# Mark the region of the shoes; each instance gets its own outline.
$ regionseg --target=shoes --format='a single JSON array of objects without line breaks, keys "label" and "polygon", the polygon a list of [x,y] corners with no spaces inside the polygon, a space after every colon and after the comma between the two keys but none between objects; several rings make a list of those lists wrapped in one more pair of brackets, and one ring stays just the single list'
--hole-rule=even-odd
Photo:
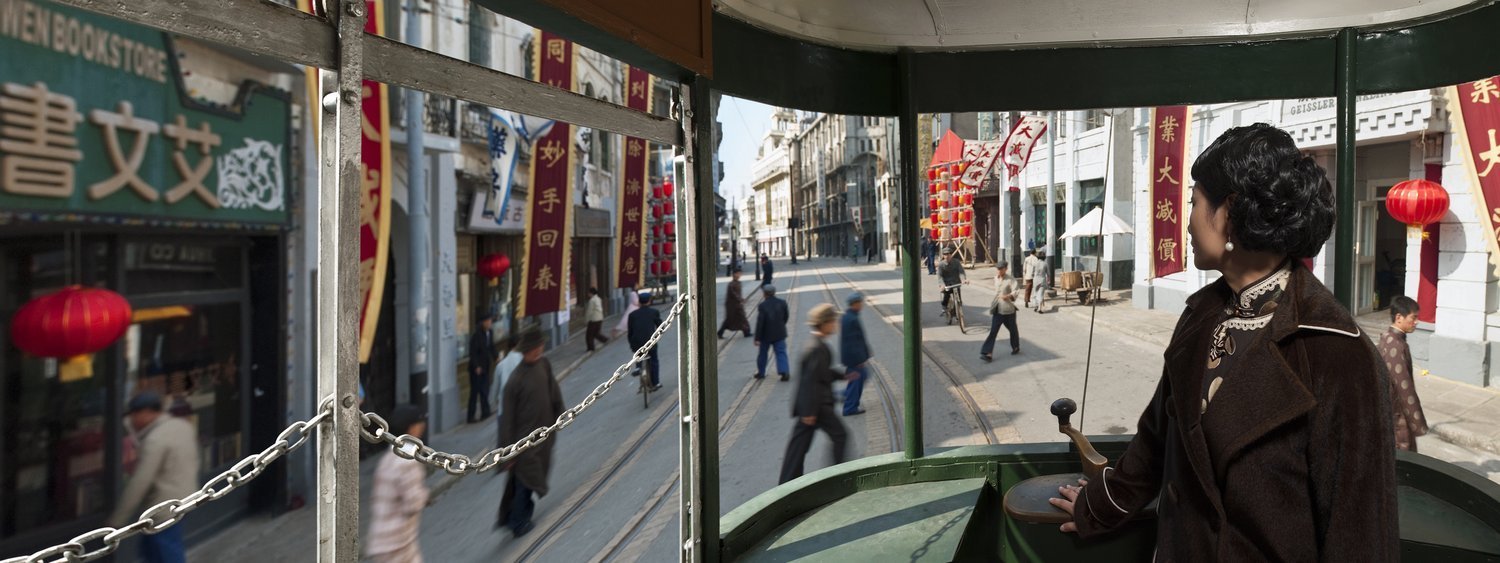
[{"label": "shoes", "polygon": [[863,414],[867,411],[861,408],[857,408],[857,409],[851,412],[845,412],[843,416],[853,416]]},{"label": "shoes", "polygon": [[718,339],[724,339],[724,336],[722,331],[717,332]]},{"label": "shoes", "polygon": [[658,391],[662,388],[662,384],[655,384],[650,387],[650,391],[654,392]]},{"label": "shoes", "polygon": [[762,374],[754,374],[753,378],[756,379],[763,379],[766,377]]},{"label": "shoes", "polygon": [[1012,355],[1016,355],[1020,353],[1021,349],[1018,347],[1013,349],[1011,353]]},{"label": "shoes", "polygon": [[994,360],[993,359],[991,355],[987,354],[981,354],[980,356],[982,360],[986,362],[990,362]]},{"label": "shoes", "polygon": [[535,528],[534,522],[527,522],[527,523],[518,528],[513,530],[514,536],[518,538],[524,536]]},{"label": "shoes", "polygon": [[789,379],[789,375],[784,373],[783,373],[781,374],[780,375],[780,381],[788,381]]},{"label": "shoes", "polygon": [[745,337],[748,339],[753,338],[753,334],[752,333],[747,331],[746,333],[745,331]]}]

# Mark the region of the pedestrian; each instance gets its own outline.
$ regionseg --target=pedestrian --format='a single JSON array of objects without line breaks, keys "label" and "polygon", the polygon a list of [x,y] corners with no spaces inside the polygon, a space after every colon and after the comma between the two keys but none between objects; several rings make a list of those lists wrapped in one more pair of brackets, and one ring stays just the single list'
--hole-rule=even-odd
[{"label": "pedestrian", "polygon": [[835,464],[845,462],[847,439],[847,432],[834,410],[833,382],[845,376],[833,364],[832,352],[826,340],[837,331],[838,313],[832,305],[825,303],[815,306],[809,313],[808,321],[812,329],[812,339],[799,357],[798,382],[791,415],[795,419],[780,475],[780,483],[785,483],[803,475],[805,458],[817,430],[822,429],[830,439]]},{"label": "pedestrian", "polygon": [[731,274],[731,279],[726,288],[724,306],[724,319],[717,332],[719,338],[724,338],[724,331],[743,331],[748,339],[753,336],[747,314],[744,308],[745,304],[740,279],[742,272],[739,267],[735,267]]},{"label": "pedestrian", "polygon": [[[642,306],[630,315],[628,333],[627,337],[633,353],[638,353],[645,347],[656,330],[663,323],[660,311],[650,305],[652,298],[652,294],[643,292],[640,296]],[[652,345],[644,360],[651,379],[651,391],[660,390],[659,362],[657,347]]]},{"label": "pedestrian", "polygon": [[[184,498],[198,490],[200,459],[197,430],[190,422],[163,412],[162,396],[152,391],[143,391],[128,402],[126,412],[138,449],[135,467],[107,524],[117,529],[133,521],[142,510],[170,500]],[[186,560],[181,526],[173,525],[158,533],[142,535],[139,558],[149,563],[180,563]]]},{"label": "pedestrian", "polygon": [[1021,279],[1024,290],[1022,304],[1031,303],[1033,286],[1034,282],[1033,277],[1038,264],[1036,258],[1034,249],[1027,249],[1024,254],[1023,265],[1023,270]]},{"label": "pedestrian", "polygon": [[761,283],[763,285],[771,285],[773,282],[774,267],[768,255],[762,254],[761,257],[761,268],[762,272]]},{"label": "pedestrian", "polygon": [[[472,423],[491,417],[492,410],[489,398],[489,388],[491,381],[491,369],[497,359],[491,332],[493,316],[489,311],[482,311],[477,316],[479,323],[471,336],[469,347],[469,396],[467,412],[467,422]],[[476,409],[480,412],[481,416],[475,419]]]},{"label": "pedestrian", "polygon": [[1395,448],[1417,453],[1417,437],[1427,434],[1428,427],[1420,401],[1417,395],[1411,357],[1406,336],[1415,330],[1420,306],[1407,296],[1396,296],[1391,303],[1390,310],[1392,325],[1381,338],[1378,350],[1385,363],[1390,383],[1390,395],[1393,413]]},{"label": "pedestrian", "polygon": [[786,302],[776,296],[776,288],[771,284],[762,285],[763,299],[757,308],[757,320],[754,329],[755,338],[754,342],[758,349],[756,379],[763,379],[765,375],[769,352],[774,350],[777,367],[781,382],[789,380],[790,367],[786,351],[787,325],[789,318],[789,310]]},{"label": "pedestrian", "polygon": [[1216,281],[1190,296],[1166,350],[1162,377],[1127,448],[1099,479],[1061,488],[1051,503],[1072,515],[1060,530],[1077,532],[1083,542],[1133,522],[1147,505],[1157,500],[1154,544],[1158,561],[1322,561],[1395,562],[1401,558],[1395,454],[1387,378],[1372,339],[1364,337],[1351,314],[1300,259],[1321,253],[1335,225],[1335,193],[1323,169],[1285,132],[1265,124],[1231,128],[1208,146],[1192,166],[1191,212],[1186,221],[1195,269],[1220,273]]},{"label": "pedestrian", "polygon": [[596,287],[591,287],[587,290],[590,296],[587,304],[586,321],[587,321],[586,342],[588,352],[593,352],[595,349],[594,345],[596,341],[605,344],[610,340],[602,334],[602,324],[604,320],[604,311],[602,299]]},{"label": "pedestrian", "polygon": [[942,310],[946,311],[952,293],[959,290],[956,286],[968,283],[965,270],[960,260],[955,256],[953,247],[943,249],[941,266],[939,270],[940,280],[942,286],[941,293],[942,297],[941,304]]},{"label": "pedestrian", "polygon": [[867,264],[876,262],[877,252],[877,245],[872,243],[867,245],[867,251],[868,255],[867,260]]},{"label": "pedestrian", "polygon": [[[502,409],[503,417],[498,448],[514,444],[538,428],[551,426],[565,410],[560,390],[549,361],[543,355],[545,340],[539,331],[528,331],[519,342],[524,356],[521,364],[514,370],[505,389]],[[534,492],[540,499],[549,493],[548,481],[553,452],[559,436],[554,433],[547,439],[520,453],[505,466],[510,473],[500,506],[497,527],[510,527],[515,537],[521,537],[533,529],[532,517],[535,507]]]},{"label": "pedestrian", "polygon": [[861,256],[860,248],[861,250],[861,241],[857,238],[853,238],[851,241],[852,247],[852,251],[850,255],[851,261],[857,263],[858,258]]},{"label": "pedestrian", "polygon": [[990,306],[991,326],[988,335],[981,348],[981,358],[987,362],[993,361],[992,354],[999,328],[1003,326],[1008,330],[1012,355],[1020,354],[1020,342],[1016,319],[1017,307],[1015,303],[1018,291],[1016,280],[1008,275],[1007,262],[996,262],[995,296]]},{"label": "pedestrian", "polygon": [[1031,279],[1032,300],[1028,301],[1028,307],[1033,308],[1039,314],[1044,313],[1043,309],[1048,280],[1049,266],[1045,250],[1037,249]]},{"label": "pedestrian", "polygon": [[924,251],[928,275],[936,275],[935,261],[938,250],[938,246],[936,242],[928,238],[924,246]]},{"label": "pedestrian", "polygon": [[624,289],[626,294],[627,306],[623,312],[619,322],[612,332],[612,336],[616,337],[625,333],[628,329],[628,321],[629,315],[639,308],[639,294],[633,286],[626,286]]},{"label": "pedestrian", "polygon": [[845,417],[866,413],[860,405],[863,387],[870,373],[869,364],[872,355],[870,346],[858,316],[864,305],[864,298],[860,292],[854,292],[846,298],[847,308],[842,315],[840,338],[840,357],[846,368],[846,378],[848,382],[844,390],[844,400],[842,413]]},{"label": "pedestrian", "polygon": [[[389,449],[381,457],[374,472],[370,493],[370,521],[365,551],[367,559],[374,563],[421,563],[423,559],[419,543],[420,519],[429,499],[429,490],[425,482],[427,475],[426,467],[419,461],[404,458]],[[425,411],[415,405],[404,404],[396,407],[390,416],[389,427],[392,432],[423,438],[427,426]]]},{"label": "pedestrian", "polygon": [[506,351],[497,364],[493,372],[492,381],[492,397],[497,417],[497,421],[502,420],[500,416],[503,406],[503,390],[515,368],[520,365],[523,355],[519,349],[519,343],[517,335],[513,334],[503,339]]}]

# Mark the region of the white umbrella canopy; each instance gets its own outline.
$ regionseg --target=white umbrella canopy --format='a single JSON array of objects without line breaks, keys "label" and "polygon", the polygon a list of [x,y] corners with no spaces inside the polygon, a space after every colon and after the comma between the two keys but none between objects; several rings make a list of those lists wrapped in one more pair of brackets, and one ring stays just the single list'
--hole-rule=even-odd
[{"label": "white umbrella canopy", "polygon": [[1060,236],[1061,239],[1122,234],[1133,234],[1133,230],[1127,223],[1115,216],[1104,211],[1100,207],[1096,207],[1074,223]]}]

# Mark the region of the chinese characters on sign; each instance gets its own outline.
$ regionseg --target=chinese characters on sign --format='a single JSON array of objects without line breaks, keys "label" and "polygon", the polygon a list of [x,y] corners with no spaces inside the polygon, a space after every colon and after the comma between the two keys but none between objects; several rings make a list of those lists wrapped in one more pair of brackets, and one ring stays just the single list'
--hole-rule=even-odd
[{"label": "chinese characters on sign", "polygon": [[[532,159],[527,203],[526,252],[523,264],[523,281],[520,310],[523,317],[566,310],[566,296],[561,283],[568,278],[571,251],[573,186],[572,142],[575,127],[566,123],[556,123],[543,136],[536,140],[536,150]],[[574,83],[573,63],[574,47],[572,43],[549,32],[537,31],[544,47],[535,57],[539,81],[572,91]]]},{"label": "chinese characters on sign", "polygon": [[1187,145],[1186,124],[1189,116],[1187,106],[1167,106],[1154,108],[1152,113],[1150,161],[1152,166],[1151,199],[1152,218],[1151,222],[1153,277],[1160,277],[1184,270],[1184,237],[1185,221],[1180,220],[1183,214],[1185,161]]},{"label": "chinese characters on sign", "polygon": [[1019,177],[1021,172],[1027,164],[1032,151],[1040,138],[1047,132],[1047,122],[1043,117],[1032,115],[1023,116],[1014,126],[1004,143],[1003,156],[1008,179],[1008,191],[1019,191]]},{"label": "chinese characters on sign", "polygon": [[1492,261],[1500,261],[1500,242],[1496,241],[1500,233],[1500,169],[1500,144],[1497,140],[1497,134],[1500,130],[1500,75],[1454,86],[1449,98],[1457,110],[1454,121],[1459,127],[1460,146],[1476,189],[1472,190],[1481,219],[1484,223]]},{"label": "chinese characters on sign", "polygon": [[[645,245],[641,243],[645,236],[646,197],[643,186],[647,185],[648,152],[645,140],[627,136],[624,169],[621,177],[622,193],[619,199],[619,245],[616,251],[616,281],[619,286],[640,287],[643,277],[642,267]],[[640,111],[649,111],[652,77],[642,69],[631,67],[627,70],[626,107]]]},{"label": "chinese characters on sign", "polygon": [[965,141],[963,158],[968,165],[959,178],[963,184],[975,188],[980,188],[984,178],[988,176],[1003,151],[1005,146],[1004,142],[998,141]]},{"label": "chinese characters on sign", "polygon": [[[363,134],[361,146],[361,171],[363,196],[361,206],[360,247],[360,286],[364,300],[361,315],[359,358],[361,363],[367,362],[373,343],[383,295],[389,243],[391,193],[389,168],[391,161],[389,131],[388,91],[386,85],[368,79],[363,81],[361,112]],[[384,35],[383,1],[367,0],[366,33]]]}]

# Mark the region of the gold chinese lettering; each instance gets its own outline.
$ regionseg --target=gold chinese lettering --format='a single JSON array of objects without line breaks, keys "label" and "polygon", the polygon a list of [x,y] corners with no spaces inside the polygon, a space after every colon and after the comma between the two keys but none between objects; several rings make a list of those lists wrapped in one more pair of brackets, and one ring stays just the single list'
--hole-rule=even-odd
[{"label": "gold chinese lettering", "polygon": [[[166,125],[164,129],[164,137],[175,140],[175,149],[172,155],[174,166],[184,180],[166,192],[166,200],[169,204],[178,202],[190,194],[196,196],[211,208],[220,208],[220,202],[213,193],[209,191],[204,182],[214,163],[214,159],[211,155],[212,148],[221,144],[221,137],[211,131],[210,124],[204,120],[197,129],[188,128],[185,116],[179,114],[174,123]],[[200,154],[198,165],[190,166],[184,154],[188,144],[197,144]]]},{"label": "gold chinese lettering", "polygon": [[[631,223],[635,223],[639,221],[641,217],[641,211],[638,209],[632,208],[625,211],[624,216],[627,222]],[[639,191],[638,186],[636,191]]]},{"label": "gold chinese lettering", "polygon": [[558,286],[550,265],[542,265],[537,274],[536,278],[533,283],[532,288],[536,290],[543,291],[550,290]]},{"label": "gold chinese lettering", "polygon": [[551,58],[555,59],[558,63],[562,63],[566,62],[565,55],[566,55],[565,42],[563,39],[549,39],[547,42],[547,55]]},{"label": "gold chinese lettering", "polygon": [[1177,261],[1177,251],[1178,243],[1174,240],[1170,238],[1160,238],[1157,245],[1158,261]]},{"label": "gold chinese lettering", "polygon": [[550,168],[556,165],[564,155],[566,149],[560,141],[556,140],[543,141],[539,148],[539,152],[545,166]]},{"label": "gold chinese lettering", "polygon": [[1173,115],[1169,115],[1162,119],[1159,125],[1160,135],[1160,139],[1164,142],[1171,143],[1175,141],[1175,131],[1180,125],[1177,119]]},{"label": "gold chinese lettering", "polygon": [[1173,175],[1173,167],[1168,157],[1163,156],[1163,166],[1158,169],[1158,176],[1156,179],[1157,182],[1169,182],[1175,185],[1180,185]]},{"label": "gold chinese lettering", "polygon": [[1485,169],[1477,174],[1481,177],[1486,177],[1498,163],[1500,165],[1500,145],[1497,146],[1496,129],[1488,129],[1487,133],[1488,135],[1489,149],[1479,154],[1480,159],[1486,163]]},{"label": "gold chinese lettering", "polygon": [[632,257],[630,257],[625,259],[624,266],[624,272],[628,274],[633,274],[637,273],[636,264],[636,260]]},{"label": "gold chinese lettering", "polygon": [[537,235],[538,247],[554,248],[557,246],[560,232],[554,229],[538,230]]},{"label": "gold chinese lettering", "polygon": [[1489,104],[1492,99],[1500,98],[1500,85],[1496,85],[1493,81],[1493,78],[1487,78],[1472,83],[1474,90],[1471,94],[1471,102],[1478,104]]},{"label": "gold chinese lettering", "polygon": [[73,98],[50,92],[42,82],[30,87],[7,83],[0,92],[0,123],[6,125],[0,131],[0,148],[5,154],[0,160],[0,185],[6,193],[47,197],[66,198],[73,194],[76,163],[82,160],[82,153],[77,147],[76,126],[82,119]]},{"label": "gold chinese lettering", "polygon": [[625,189],[626,195],[634,197],[640,194],[642,189],[641,182],[637,179],[632,178],[632,179],[627,180]]},{"label": "gold chinese lettering", "polygon": [[[118,113],[101,110],[90,111],[90,121],[104,128],[104,137],[108,155],[115,171],[115,175],[90,187],[89,192],[90,197],[97,200],[112,194],[124,187],[130,187],[138,196],[147,201],[155,201],[160,197],[156,191],[139,177],[139,171],[150,136],[161,130],[158,123],[133,116],[133,105],[129,102],[123,101],[118,103]],[[134,142],[128,158],[122,154],[119,134],[121,130],[135,132]]]},{"label": "gold chinese lettering", "polygon": [[541,198],[537,204],[544,212],[549,214],[554,212],[556,206],[562,202],[558,195],[559,188],[555,187],[549,187],[542,190]]},{"label": "gold chinese lettering", "polygon": [[639,247],[639,239],[637,234],[633,233],[627,233],[624,238],[622,243],[624,247]]},{"label": "gold chinese lettering", "polygon": [[630,96],[634,98],[642,98],[646,97],[646,87],[644,79],[639,81],[631,81],[630,92]]},{"label": "gold chinese lettering", "polygon": [[637,158],[641,156],[643,152],[640,139],[631,139],[627,144],[627,154],[632,158]]},{"label": "gold chinese lettering", "polygon": [[[380,132],[370,119],[370,112],[361,111],[361,128],[364,139],[373,142],[378,142],[380,138]],[[374,88],[369,84],[362,85],[362,99],[368,99],[374,97]]]},{"label": "gold chinese lettering", "polygon": [[1173,203],[1169,199],[1158,200],[1156,208],[1155,219],[1177,223],[1177,219]]}]

